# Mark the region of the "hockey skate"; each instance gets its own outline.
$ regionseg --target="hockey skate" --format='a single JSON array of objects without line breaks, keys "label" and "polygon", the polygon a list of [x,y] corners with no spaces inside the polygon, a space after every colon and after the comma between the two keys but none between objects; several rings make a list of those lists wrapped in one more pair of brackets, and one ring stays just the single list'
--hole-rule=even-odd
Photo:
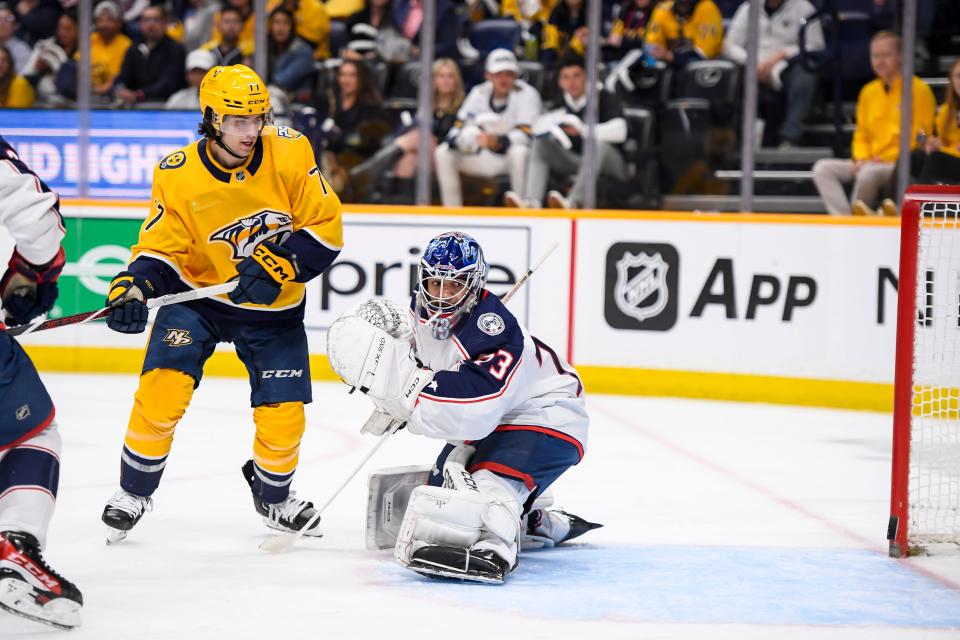
[{"label": "hockey skate", "polygon": [[[253,495],[255,510],[261,515],[266,526],[272,529],[288,533],[296,533],[308,523],[316,513],[316,510],[311,502],[300,500],[295,497],[295,492],[291,491],[284,501],[277,503],[268,503]],[[253,461],[249,461],[242,467],[243,475],[252,488],[254,480]],[[319,531],[320,520],[318,518],[311,528],[303,532],[303,536],[320,537],[324,534]]]},{"label": "hockey skate", "polygon": [[82,595],[75,585],[54,571],[43,559],[37,539],[32,534],[16,531],[0,531],[0,608],[21,617],[62,629],[72,629],[80,624],[80,612],[83,602]]},{"label": "hockey skate", "polygon": [[422,575],[432,578],[449,578],[491,584],[502,584],[509,572],[516,568],[516,563],[511,567],[506,560],[490,549],[477,550],[439,545],[426,545],[413,552],[408,568]]},{"label": "hockey skate", "polygon": [[120,489],[114,495],[107,504],[102,515],[102,520],[108,527],[107,545],[114,544],[125,539],[131,530],[139,521],[144,513],[153,509],[153,501],[151,497],[143,497],[132,494]]},{"label": "hockey skate", "polygon": [[584,519],[561,510],[549,510],[541,508],[532,510],[525,518],[526,524],[521,535],[521,548],[526,550],[547,547],[552,547],[578,537],[591,530],[602,527],[602,524],[588,522]]}]

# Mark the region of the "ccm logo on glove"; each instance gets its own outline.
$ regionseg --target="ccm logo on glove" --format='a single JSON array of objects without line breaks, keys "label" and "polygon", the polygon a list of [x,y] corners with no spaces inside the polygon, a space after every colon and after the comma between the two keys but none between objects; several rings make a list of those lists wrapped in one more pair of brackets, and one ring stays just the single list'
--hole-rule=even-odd
[{"label": "ccm logo on glove", "polygon": [[238,287],[228,295],[232,302],[238,303],[272,304],[280,294],[282,283],[294,280],[300,274],[296,255],[291,251],[270,241],[263,241],[254,250],[253,254],[239,263],[237,267],[238,275]]},{"label": "ccm logo on glove", "polygon": [[277,282],[283,282],[294,279],[297,274],[297,269],[294,261],[296,256],[291,256],[292,260],[272,252],[264,245],[273,243],[262,243],[255,248],[252,255],[253,259],[259,263],[266,271],[268,271]]}]

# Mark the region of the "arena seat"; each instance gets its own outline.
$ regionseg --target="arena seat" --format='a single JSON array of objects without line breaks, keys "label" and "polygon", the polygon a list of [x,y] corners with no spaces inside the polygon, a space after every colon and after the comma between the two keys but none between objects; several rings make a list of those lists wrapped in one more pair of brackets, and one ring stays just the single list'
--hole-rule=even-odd
[{"label": "arena seat", "polygon": [[480,52],[480,57],[484,59],[490,51],[499,48],[504,48],[515,51],[521,42],[521,25],[512,19],[492,19],[474,23],[470,27],[470,32],[469,36],[471,44]]},{"label": "arena seat", "polygon": [[346,46],[348,39],[348,35],[346,22],[338,20],[330,20],[330,30],[328,36],[330,55],[333,57],[340,57],[341,49]]},{"label": "arena seat", "polygon": [[740,66],[730,60],[712,59],[691,62],[680,71],[677,84],[677,99],[705,99],[711,104],[712,124],[717,127],[731,125],[738,111],[741,100],[741,75]]}]

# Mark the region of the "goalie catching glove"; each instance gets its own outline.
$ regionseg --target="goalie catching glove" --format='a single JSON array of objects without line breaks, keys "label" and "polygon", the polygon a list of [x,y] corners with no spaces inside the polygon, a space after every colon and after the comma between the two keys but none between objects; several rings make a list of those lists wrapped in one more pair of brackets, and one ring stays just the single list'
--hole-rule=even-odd
[{"label": "goalie catching glove", "polygon": [[229,295],[230,300],[236,304],[249,303],[268,305],[273,303],[279,295],[282,283],[294,281],[300,272],[296,255],[288,249],[270,241],[263,241],[254,249],[253,254],[239,263],[237,268],[239,284]]},{"label": "goalie catching glove", "polygon": [[[372,399],[381,413],[395,420],[406,420],[415,408],[420,391],[433,380],[434,372],[419,365],[414,357],[410,341],[412,335],[406,311],[389,300],[375,299],[361,304],[357,309],[342,316],[333,323],[328,332],[327,352],[332,368],[344,382],[358,389]],[[365,432],[383,434],[391,425],[384,415],[382,420],[365,425]]]}]

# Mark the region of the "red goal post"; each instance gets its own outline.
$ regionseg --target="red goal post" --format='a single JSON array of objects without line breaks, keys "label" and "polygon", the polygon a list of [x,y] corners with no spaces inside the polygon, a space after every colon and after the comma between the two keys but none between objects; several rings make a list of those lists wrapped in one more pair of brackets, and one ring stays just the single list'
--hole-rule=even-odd
[{"label": "red goal post", "polygon": [[945,544],[960,549],[960,187],[932,186],[914,186],[905,193],[902,209],[896,350],[891,505],[888,533],[890,555],[896,557],[923,552],[931,546]]}]

